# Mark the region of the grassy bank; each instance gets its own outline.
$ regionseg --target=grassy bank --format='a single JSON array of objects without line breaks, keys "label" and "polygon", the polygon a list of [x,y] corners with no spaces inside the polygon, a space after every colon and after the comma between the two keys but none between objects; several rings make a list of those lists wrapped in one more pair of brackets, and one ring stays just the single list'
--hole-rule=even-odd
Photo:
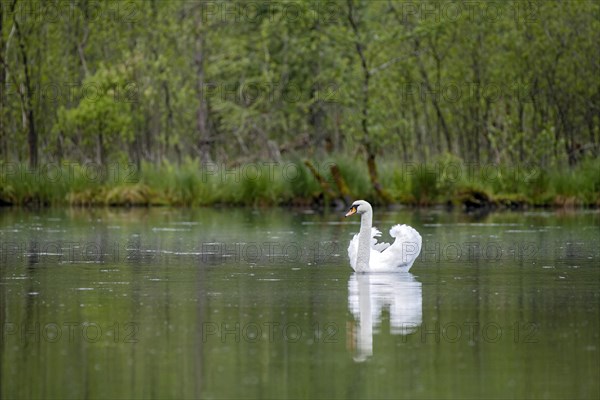
[{"label": "grassy bank", "polygon": [[[369,177],[365,163],[355,158],[340,156],[326,161],[312,163],[322,180],[318,180],[301,159],[279,163],[261,162],[232,166],[220,164],[201,164],[195,161],[187,161],[181,165],[165,164],[158,166],[144,164],[139,169],[132,165],[117,164],[101,167],[95,164],[48,164],[32,171],[23,164],[0,163],[0,204],[22,206],[162,206],[207,206],[214,205],[267,206],[283,205],[322,206],[329,204],[339,195],[339,187],[331,175],[331,165],[337,165],[352,198],[362,198],[377,202]],[[488,207],[518,208],[536,206],[571,206],[600,207],[600,160],[585,160],[573,168],[546,168],[524,165],[469,164],[450,157],[429,164],[411,163],[383,160],[378,163],[381,184],[396,203],[420,206],[448,204],[469,208]]]}]

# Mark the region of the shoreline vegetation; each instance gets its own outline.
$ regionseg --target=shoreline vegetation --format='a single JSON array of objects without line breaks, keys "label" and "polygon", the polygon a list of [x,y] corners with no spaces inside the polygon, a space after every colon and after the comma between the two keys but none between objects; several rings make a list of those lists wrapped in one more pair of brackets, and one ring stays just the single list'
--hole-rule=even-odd
[{"label": "shoreline vegetation", "polygon": [[117,163],[108,165],[67,163],[42,165],[35,169],[19,163],[0,163],[0,205],[31,207],[76,206],[163,206],[186,207],[209,206],[251,206],[255,207],[294,206],[320,208],[345,206],[354,199],[364,198],[378,205],[394,204],[424,207],[442,205],[461,208],[467,211],[481,209],[523,209],[535,207],[575,207],[600,208],[600,159],[585,160],[573,168],[543,167],[528,165],[469,164],[451,156],[444,157],[433,163],[406,163],[390,160],[380,160],[374,177],[364,164],[349,156],[340,156],[324,161],[294,160],[279,162],[257,162],[230,166],[216,163],[201,163],[196,160],[186,160],[180,165],[165,163],[160,166],[145,163],[138,167],[133,164]]}]

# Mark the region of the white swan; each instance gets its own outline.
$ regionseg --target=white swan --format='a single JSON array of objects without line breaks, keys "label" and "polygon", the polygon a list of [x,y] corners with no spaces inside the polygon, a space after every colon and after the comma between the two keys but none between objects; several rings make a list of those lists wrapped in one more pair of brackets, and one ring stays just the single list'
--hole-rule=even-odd
[{"label": "white swan", "polygon": [[372,206],[364,200],[357,200],[352,205],[350,210],[346,213],[346,217],[356,214],[361,215],[361,227],[359,233],[355,234],[349,245],[348,250],[351,266],[356,272],[392,272],[399,271],[408,272],[421,250],[422,239],[419,233],[412,227],[405,225],[394,225],[390,230],[390,234],[395,240],[391,245],[387,243],[377,243],[376,237],[381,237],[381,232],[372,226]]}]

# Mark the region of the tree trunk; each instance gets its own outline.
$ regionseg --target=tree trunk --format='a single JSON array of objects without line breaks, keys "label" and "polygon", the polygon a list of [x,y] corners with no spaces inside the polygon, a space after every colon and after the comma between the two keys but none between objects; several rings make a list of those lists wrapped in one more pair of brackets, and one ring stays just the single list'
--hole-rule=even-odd
[{"label": "tree trunk", "polygon": [[[4,121],[5,101],[5,97],[6,67],[3,62],[0,66],[0,154],[4,159],[4,161],[8,161],[8,152]],[[4,18],[3,7],[0,7],[0,57],[3,57],[5,50],[5,45],[3,31],[3,22]]]},{"label": "tree trunk", "polygon": [[164,135],[164,146],[160,160],[162,164],[162,157],[168,158],[168,155],[170,143],[170,138],[173,125],[173,111],[171,106],[170,93],[168,83],[165,79],[162,84],[165,96],[165,105],[167,112],[167,117],[165,122]]},{"label": "tree trunk", "polygon": [[331,174],[340,194],[340,196],[343,200],[346,206],[349,206],[352,202],[352,197],[349,189],[342,175],[338,165],[335,164],[330,167]]},{"label": "tree trunk", "polygon": [[15,13],[16,0],[11,4],[11,13],[13,16],[13,21],[18,40],[19,50],[23,67],[25,82],[25,103],[26,109],[24,110],[27,122],[27,126],[28,130],[27,139],[29,154],[29,168],[36,168],[38,164],[38,140],[34,117],[30,74],[29,67],[28,58],[23,36],[17,18],[17,13]]},{"label": "tree trunk", "polygon": [[415,39],[415,51],[416,57],[418,64],[420,73],[424,81],[426,87],[428,91],[431,95],[431,101],[436,113],[437,118],[437,122],[441,125],[446,141],[447,152],[452,152],[452,142],[450,132],[443,114],[441,107],[439,103],[438,97],[441,93],[434,91],[432,86],[426,69],[419,55],[420,43],[418,39]]},{"label": "tree trunk", "polygon": [[[327,150],[330,151],[330,144],[331,140],[324,130],[324,122],[325,114],[323,107],[322,93],[323,89],[322,84],[318,78],[321,72],[320,60],[321,60],[318,42],[315,46],[315,53],[310,64],[310,70],[312,75],[315,79],[311,88],[311,103],[309,107],[309,124],[312,129],[312,146],[318,151],[322,150],[326,142],[329,144]],[[318,17],[311,29],[317,33],[312,36],[312,40],[318,41],[320,36],[320,22]]]},{"label": "tree trunk", "polygon": [[393,201],[392,197],[389,194],[382,186],[378,179],[378,173],[376,163],[376,156],[374,152],[368,152],[367,160],[369,175],[372,185],[376,193],[383,204],[391,204]]},{"label": "tree trunk", "polygon": [[96,159],[96,162],[101,166],[105,165],[104,164],[104,160],[105,156],[104,155],[104,151],[103,134],[99,133],[97,137]]},{"label": "tree trunk", "polygon": [[197,89],[198,107],[196,117],[201,163],[207,163],[211,162],[211,158],[210,154],[211,148],[211,144],[210,135],[208,129],[208,109],[204,91],[205,81],[204,72],[204,33],[202,27],[202,16],[200,11],[197,13],[195,31],[196,35],[195,40],[195,59],[197,79]]},{"label": "tree trunk", "polygon": [[348,0],[348,18],[355,36],[355,47],[361,62],[361,66],[363,74],[362,95],[362,102],[361,123],[363,135],[363,142],[367,155],[367,162],[371,183],[380,200],[385,204],[391,203],[391,197],[382,187],[378,180],[378,175],[375,160],[376,156],[374,147],[372,143],[368,128],[369,91],[370,77],[371,75],[363,49],[364,47],[360,39],[359,30],[353,15],[353,5],[352,0]]},{"label": "tree trunk", "polygon": [[327,181],[319,172],[309,160],[305,160],[304,163],[311,172],[319,184],[323,193],[327,197],[332,200],[337,198],[336,194],[331,188]]}]

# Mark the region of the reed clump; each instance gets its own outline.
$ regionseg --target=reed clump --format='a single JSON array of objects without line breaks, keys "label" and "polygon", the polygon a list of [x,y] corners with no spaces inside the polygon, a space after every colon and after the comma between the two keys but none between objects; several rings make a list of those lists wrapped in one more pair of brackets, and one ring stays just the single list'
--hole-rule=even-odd
[{"label": "reed clump", "polygon": [[[372,200],[376,197],[365,163],[346,155],[338,155],[318,162],[298,159],[285,162],[260,162],[235,165],[201,164],[196,160],[188,159],[178,165],[166,162],[160,165],[146,164],[136,167],[129,164],[116,164],[109,167],[92,169],[87,165],[63,164],[31,170],[20,164],[0,164],[0,205],[40,207],[53,206],[181,206],[187,207],[219,205],[244,206],[324,206],[359,198]],[[378,161],[380,183],[387,189],[396,203],[416,206],[453,205],[469,208],[496,207],[515,209],[527,207],[600,207],[600,160],[588,159],[571,168],[478,164],[470,164],[452,156],[443,156],[429,163],[404,163],[393,160]]]}]

